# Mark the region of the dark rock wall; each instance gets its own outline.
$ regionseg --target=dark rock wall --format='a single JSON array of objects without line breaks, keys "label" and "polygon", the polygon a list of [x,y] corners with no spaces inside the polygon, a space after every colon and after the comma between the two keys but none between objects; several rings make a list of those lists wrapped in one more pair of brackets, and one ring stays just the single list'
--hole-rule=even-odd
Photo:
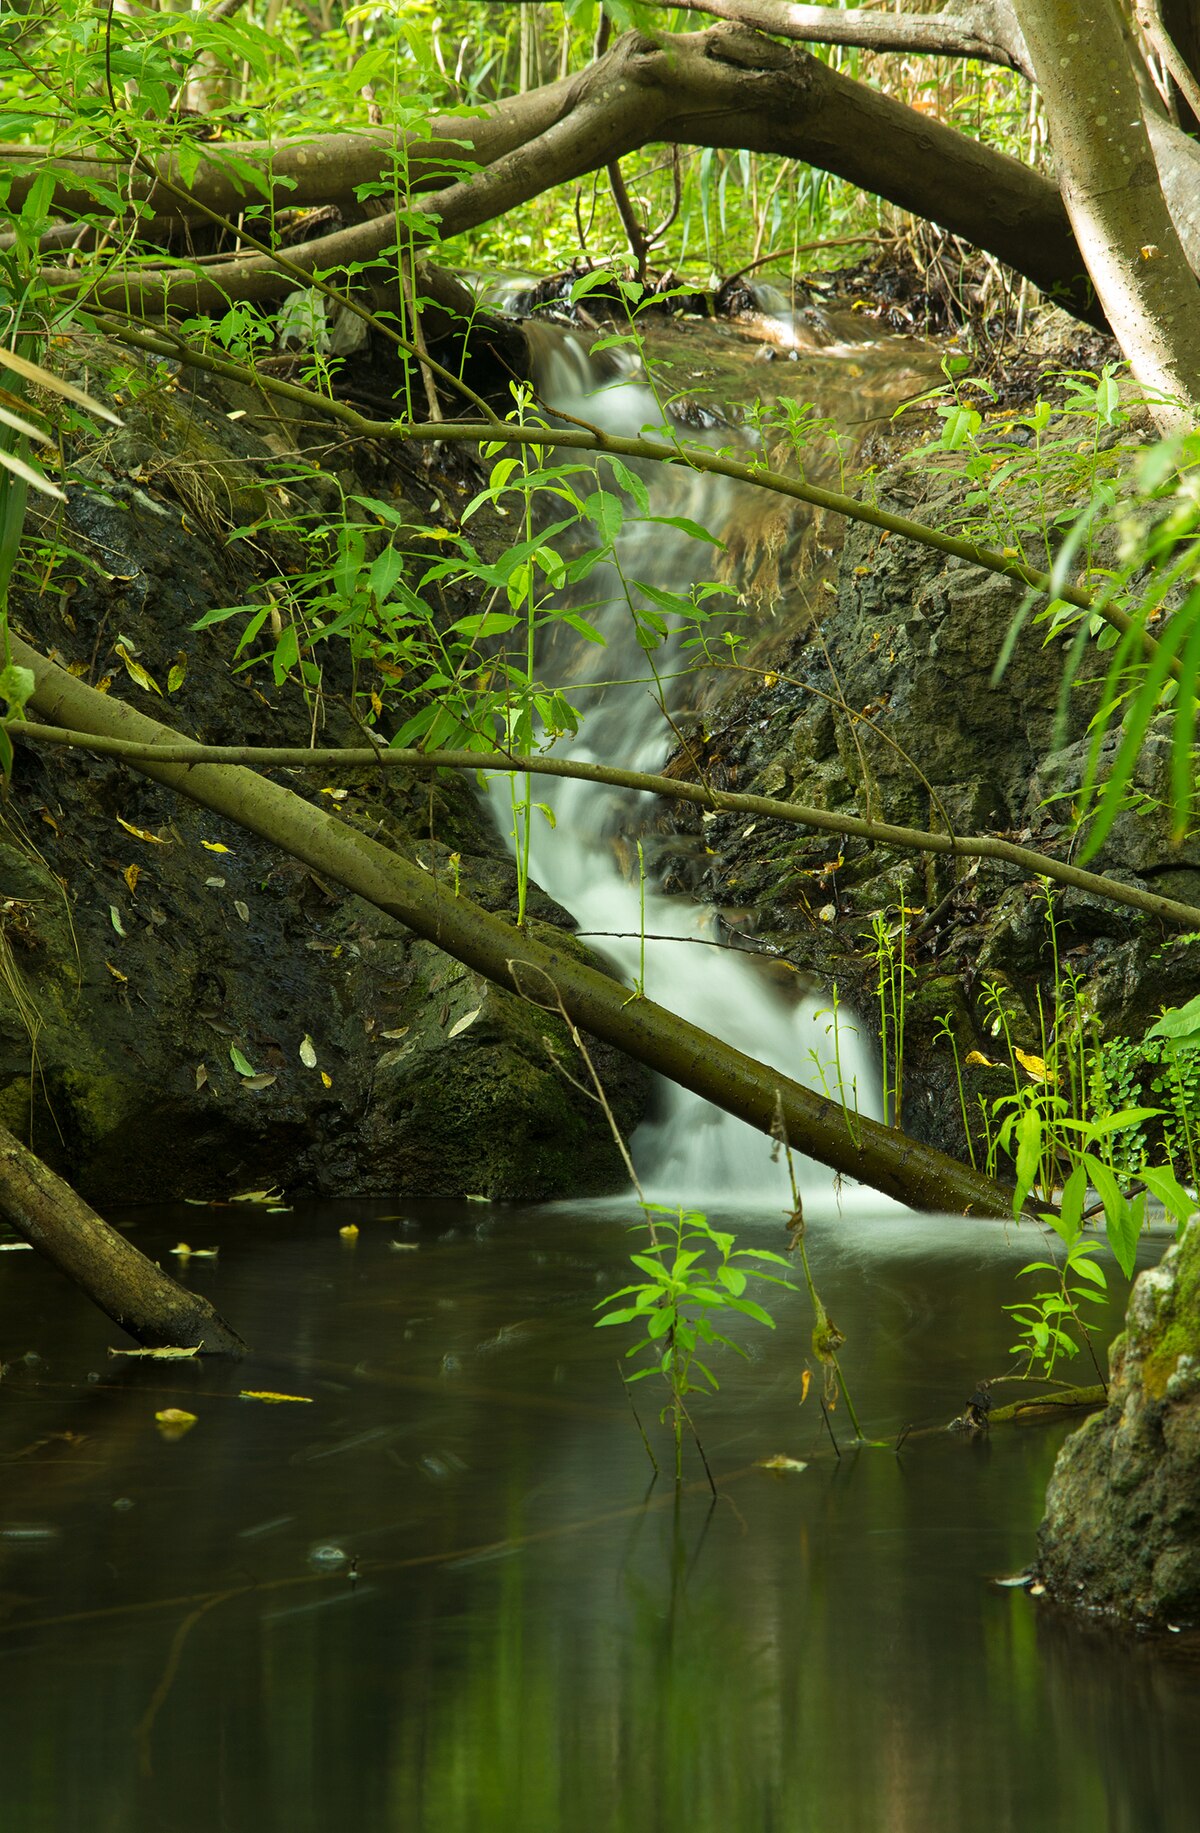
[{"label": "dark rock wall", "polygon": [[[1029,621],[1021,627],[1002,678],[994,681],[995,662],[1025,595],[1021,586],[864,526],[848,528],[835,585],[813,615],[793,615],[756,654],[759,680],[710,704],[671,763],[673,772],[730,789],[928,831],[991,832],[1060,859],[1074,858],[1079,843],[1064,796],[1081,781],[1097,689],[1075,684],[1058,714],[1066,647]],[[710,900],[724,913],[731,934],[751,936],[827,987],[832,981],[865,1026],[880,1025],[873,917],[884,920],[908,954],[902,1125],[916,1138],[965,1155],[966,1139],[955,1066],[941,1019],[956,1037],[968,1114],[1013,1085],[996,1014],[999,999],[1016,1046],[1040,1056],[1061,987],[1071,978],[1099,1036],[1140,1037],[1165,1003],[1182,1003],[1200,991],[1200,940],[1080,890],[1055,887],[1053,934],[1042,887],[1018,866],[995,860],[965,861],[733,814],[711,817],[678,805],[662,810],[660,852],[668,884]],[[1200,843],[1173,844],[1165,811],[1151,808],[1121,813],[1091,869],[1200,906]],[[948,505],[926,481],[921,501],[903,471],[881,479],[880,501],[938,525]],[[1153,728],[1138,763],[1136,787],[1151,797],[1167,797],[1168,722]],[[970,1052],[1004,1066],[965,1063]]]},{"label": "dark rock wall", "polygon": [[[600,1108],[557,1071],[551,1049],[574,1074],[579,1068],[561,1021],[481,983],[427,943],[248,834],[112,762],[82,754],[22,747],[0,834],[0,1118],[97,1202],[225,1196],[249,1186],[348,1194],[398,1191],[541,1198],[622,1188],[626,1179]],[[270,507],[337,519],[354,491],[383,496],[423,526],[432,499],[455,501],[456,479],[427,476],[412,455],[351,448],[331,477],[327,444],[305,455],[306,434],[248,395],[186,392],[166,368],[132,376],[126,355],[89,348],[87,385],[121,399],[125,429],[79,447],[83,475],[54,529],[29,532],[58,543],[58,564],[20,583],[11,610],[17,630],[90,682],[208,743],[362,744],[351,706],[377,683],[366,664],[354,680],[344,647],[322,651],[320,689],[275,684],[268,665],[233,671],[242,617],[197,633],[191,625],[211,607],[246,603],[255,580],[298,565],[296,537],[268,527],[234,539]],[[445,876],[492,910],[515,910],[515,873],[505,845],[469,781],[275,772],[289,787]],[[648,1079],[615,1052],[597,1046],[596,1059],[623,1129],[639,1119]],[[572,918],[534,889],[532,919],[570,931]],[[159,695],[129,674],[121,649],[164,690]],[[165,691],[174,665],[186,670],[175,691]],[[239,1074],[231,1048],[255,1074]]]}]

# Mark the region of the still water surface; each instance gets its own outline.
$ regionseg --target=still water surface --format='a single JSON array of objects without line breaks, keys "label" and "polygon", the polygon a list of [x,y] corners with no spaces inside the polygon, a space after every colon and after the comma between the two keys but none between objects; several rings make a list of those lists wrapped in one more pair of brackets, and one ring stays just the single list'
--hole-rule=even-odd
[{"label": "still water surface", "polygon": [[[133,1239],[160,1257],[180,1238],[221,1252],[186,1271],[255,1347],[240,1369],[109,1359],[120,1335],[31,1253],[0,1254],[0,1459],[0,1650],[5,1686],[0,1826],[7,1833],[509,1833],[1183,1833],[1195,1829],[1200,1788],[1200,1671],[1183,1646],[1131,1646],[1053,1619],[1025,1594],[990,1583],[1028,1562],[1048,1471],[1065,1426],[1001,1428],[974,1444],[936,1429],[961,1409],[977,1381],[1009,1366],[1004,1304],[1033,1242],[966,1222],[862,1215],[812,1223],[809,1243],[862,1419],[889,1447],[834,1457],[814,1396],[799,1404],[810,1322],[800,1294],[783,1296],[774,1335],[748,1327],[753,1360],[727,1366],[721,1399],[696,1408],[721,1500],[698,1483],[679,1500],[651,1472],[613,1365],[618,1333],[591,1330],[595,1299],[623,1280],[624,1212],[616,1206],[517,1208],[421,1203],[393,1221],[385,1204],[314,1207],[277,1217],[195,1209],[135,1215]],[[178,1442],[160,1437],[154,1412],[175,1405],[199,1420]],[[310,1396],[311,1404],[266,1404],[238,1398],[243,1387]],[[773,1452],[809,1461],[788,1476],[753,1468]],[[777,1221],[745,1221],[746,1239],[779,1246]],[[649,1383],[634,1390],[656,1436]]]}]

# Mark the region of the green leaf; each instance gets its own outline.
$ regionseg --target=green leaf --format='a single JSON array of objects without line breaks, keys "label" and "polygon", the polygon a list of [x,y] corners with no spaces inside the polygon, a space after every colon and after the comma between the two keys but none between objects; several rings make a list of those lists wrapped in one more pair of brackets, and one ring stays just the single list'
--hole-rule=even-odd
[{"label": "green leaf", "polygon": [[1013,1198],[1013,1214],[1018,1217],[1038,1175],[1043,1131],[1042,1119],[1036,1108],[1028,1107],[1019,1115],[1015,1129],[1017,1146],[1016,1163],[1017,1183]]},{"label": "green leaf", "polygon": [[689,518],[682,516],[666,517],[648,516],[643,519],[648,522],[670,527],[686,534],[693,538],[718,548],[724,548],[724,542],[710,531]]},{"label": "green leaf", "polygon": [[769,1328],[774,1329],[775,1323],[769,1312],[752,1299],[730,1297],[726,1302],[730,1308],[748,1316]]},{"label": "green leaf", "polygon": [[234,1044],[230,1046],[229,1054],[232,1065],[240,1076],[251,1077],[257,1073],[238,1047]]},{"label": "green leaf", "polygon": [[614,457],[609,457],[608,462],[611,468],[614,479],[620,488],[627,492],[633,499],[639,510],[644,514],[648,513],[650,500],[648,490],[644,482],[621,461]]},{"label": "green leaf", "polygon": [[1139,1175],[1149,1190],[1164,1206],[1180,1225],[1192,1215],[1196,1207],[1196,1201],[1183,1187],[1173,1171],[1166,1167],[1143,1167]]},{"label": "green leaf", "polygon": [[1086,1254],[1080,1254],[1072,1257],[1069,1263],[1069,1268],[1072,1273],[1085,1277],[1102,1289],[1107,1289],[1107,1279],[1102,1267],[1089,1257],[1094,1248],[1094,1244],[1087,1244]]},{"label": "green leaf", "polygon": [[0,696],[7,701],[11,712],[21,712],[37,687],[34,673],[27,668],[11,663],[0,670]]},{"label": "green leaf", "polygon": [[1087,1188],[1087,1172],[1082,1164],[1076,1167],[1065,1184],[1059,1213],[1047,1212],[1047,1218],[1056,1232],[1068,1247],[1077,1239],[1081,1227],[1083,1206]]},{"label": "green leaf", "polygon": [[1147,1032],[1145,1037],[1168,1039],[1178,1046],[1200,1044],[1200,994],[1184,1005],[1167,1009]]}]

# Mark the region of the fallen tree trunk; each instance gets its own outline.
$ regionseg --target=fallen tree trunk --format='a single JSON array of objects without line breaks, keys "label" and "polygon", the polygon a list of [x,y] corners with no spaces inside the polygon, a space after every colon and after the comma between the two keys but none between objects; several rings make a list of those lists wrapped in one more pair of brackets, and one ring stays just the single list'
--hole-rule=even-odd
[{"label": "fallen tree trunk", "polygon": [[247,1347],[204,1298],[186,1290],[102,1219],[71,1188],[5,1128],[0,1125],[0,1216],[25,1240],[52,1262],[119,1326],[145,1347],[197,1348],[209,1354],[241,1356]]},{"label": "fallen tree trunk", "polygon": [[[835,174],[984,248],[1089,322],[1103,324],[1057,187],[1032,169],[832,69],[806,51],[733,24],[652,39],[628,32],[583,73],[493,107],[486,116],[435,119],[432,143],[404,145],[409,183],[442,239],[478,227],[552,187],[583,177],[646,145],[660,142],[777,153]],[[68,268],[46,268],[44,281],[140,316],[224,310],[230,298],[275,301],[297,284],[265,255],[248,255],[202,269],[135,269],[95,279]],[[249,143],[231,148],[245,165],[258,165],[296,182],[283,203],[338,202],[353,220],[361,215],[353,187],[391,167],[397,138],[381,130],[277,150]],[[228,217],[256,199],[215,152],[187,186],[174,165],[136,181],[182,220],[216,210]],[[331,274],[378,258],[396,242],[396,223],[390,212],[288,250],[290,268]],[[446,158],[456,138],[485,169],[446,185]],[[79,207],[87,193],[59,195],[59,208]],[[11,204],[28,181],[13,174]],[[30,149],[20,149],[20,164],[29,169]],[[102,159],[90,171],[109,170]]]},{"label": "fallen tree trunk", "polygon": [[[356,893],[487,978],[540,1004],[563,1009],[572,1022],[773,1137],[782,1129],[790,1145],[834,1169],[918,1209],[999,1217],[1011,1215],[1011,1194],[967,1165],[871,1121],[846,1114],[842,1107],[754,1060],[581,962],[559,946],[548,945],[455,894],[452,888],[329,813],[244,767],[165,765],[141,762],[138,771],[220,813]],[[34,673],[35,687],[29,705],[47,720],[74,729],[154,744],[179,741],[173,730],[82,684],[14,635],[11,660]]]}]

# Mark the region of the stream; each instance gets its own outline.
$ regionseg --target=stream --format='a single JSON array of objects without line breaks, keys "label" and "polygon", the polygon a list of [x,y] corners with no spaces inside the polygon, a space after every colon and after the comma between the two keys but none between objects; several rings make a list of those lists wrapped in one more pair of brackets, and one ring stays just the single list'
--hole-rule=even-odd
[{"label": "stream", "polygon": [[[595,1331],[596,1302],[628,1281],[632,1200],[519,1207],[468,1201],[194,1205],[115,1214],[137,1245],[206,1295],[252,1347],[241,1366],[115,1354],[124,1338],[38,1255],[0,1240],[0,1659],[7,1674],[0,1828],[26,1833],[849,1833],[1193,1833],[1200,1787],[1200,1638],[1141,1643],[1057,1616],[1013,1580],[1032,1560],[1046,1482],[1071,1420],[949,1432],[980,1381],[1008,1373],[1020,1269],[1045,1246],[1029,1229],[909,1214],[808,1164],[802,1168],[808,1251],[869,1445],[854,1449],[843,1404],[822,1413],[807,1294],[774,1293],[775,1330],[738,1320],[746,1359],[719,1357],[720,1391],[692,1408],[718,1494],[690,1445],[677,1495],[655,1382],[621,1386],[622,1330]],[[708,913],[655,890],[652,815],[622,794],[569,783],[535,789],[557,818],[535,826],[532,871],[630,984],[645,969],[646,993],[812,1086],[834,1074],[828,995],[735,946],[736,912]],[[718,444],[770,435],[724,427],[712,404],[749,396],[758,363],[775,391],[861,432],[936,379],[936,352],[803,312],[765,290],[757,326],[693,326],[661,347],[663,385]],[[558,642],[538,664],[588,706],[577,754],[655,770],[712,688],[677,648],[657,653],[662,697],[649,694],[621,580],[610,571],[585,614],[605,627],[606,648]],[[762,1135],[666,1087],[632,1149],[651,1195],[695,1202],[752,1248],[785,1249],[788,1176]],[[652,513],[688,517],[724,539],[717,569],[760,629],[803,613],[824,531],[744,489],[660,469]],[[661,406],[626,358],[599,367],[573,331],[546,327],[539,382],[558,409],[632,432],[661,423]],[[682,592],[714,563],[685,532],[643,520],[622,533],[617,562],[624,578]],[[865,1113],[878,1113],[874,1060],[848,1019],[837,1040],[842,1083]],[[1114,1273],[1099,1338],[1116,1331],[1126,1295]],[[654,1477],[630,1398],[665,1474]],[[1141,1242],[1144,1265],[1161,1256],[1163,1237]]]},{"label": "stream", "polygon": [[[1147,1646],[1052,1616],[1023,1590],[996,1585],[1030,1560],[1047,1477],[1067,1423],[998,1427],[978,1441],[944,1430],[982,1377],[1007,1369],[1014,1280],[1032,1239],[951,1219],[813,1213],[808,1242],[825,1302],[848,1339],[841,1357],[866,1429],[883,1447],[851,1451],[841,1407],[830,1416],[844,1454],[835,1456],[813,1393],[800,1400],[811,1321],[803,1293],[779,1295],[776,1329],[738,1332],[752,1359],[721,1358],[722,1393],[694,1410],[720,1492],[714,1505],[690,1451],[683,1496],[653,1476],[614,1365],[620,1332],[592,1330],[596,1299],[622,1282],[629,1245],[626,1204],[516,1208],[428,1203],[406,1207],[327,1205],[275,1216],[242,1207],[134,1213],[132,1239],[207,1294],[255,1347],[242,1367],[109,1357],[122,1335],[32,1252],[0,1252],[0,1458],[0,1659],[7,1674],[0,1825],[27,1833],[626,1833],[1065,1833],[1192,1833],[1200,1775],[1200,1674],[1193,1637]],[[778,1220],[718,1210],[750,1243],[779,1246]],[[668,1454],[650,1383],[633,1390],[660,1457]],[[155,1414],[172,1406],[197,1416],[184,1437],[163,1438]],[[168,1260],[179,1238],[220,1258]],[[784,1473],[754,1467],[777,1453],[807,1465]],[[244,1389],[305,1397],[276,1403],[238,1398]]]},{"label": "stream", "polygon": [[[807,507],[722,477],[649,463],[639,469],[649,501],[642,515],[628,497],[612,561],[559,601],[604,636],[602,647],[560,624],[543,633],[537,660],[540,677],[566,693],[584,716],[579,736],[557,743],[555,754],[655,773],[677,746],[681,726],[739,679],[728,669],[698,666],[694,641],[678,628],[647,658],[633,613],[662,608],[654,593],[684,595],[698,582],[716,581],[714,647],[731,628],[746,646],[801,626],[829,568]],[[650,324],[637,351],[603,338],[594,354],[584,333],[550,322],[529,325],[538,395],[560,413],[626,436],[684,437],[786,463],[788,412],[809,430],[799,461],[812,481],[841,484],[840,468],[869,432],[879,436],[895,409],[937,379],[937,354],[921,340],[872,333],[850,310],[793,309],[775,287],[757,289],[763,313],[744,323]],[[583,934],[624,981],[743,1052],[880,1119],[876,1062],[851,1013],[834,1014],[828,991],[800,986],[786,968],[736,945],[732,928],[711,911],[656,890],[653,804],[635,793],[576,781],[537,779],[531,850],[532,876],[575,915]],[[662,1081],[653,1114],[633,1138],[633,1157],[646,1194],[663,1202],[752,1201],[788,1205],[788,1169],[760,1133],[678,1086]],[[796,1167],[804,1194],[828,1190],[832,1174],[801,1156]],[[512,825],[506,778],[492,790],[501,827]],[[758,396],[764,408],[738,419]]]}]

